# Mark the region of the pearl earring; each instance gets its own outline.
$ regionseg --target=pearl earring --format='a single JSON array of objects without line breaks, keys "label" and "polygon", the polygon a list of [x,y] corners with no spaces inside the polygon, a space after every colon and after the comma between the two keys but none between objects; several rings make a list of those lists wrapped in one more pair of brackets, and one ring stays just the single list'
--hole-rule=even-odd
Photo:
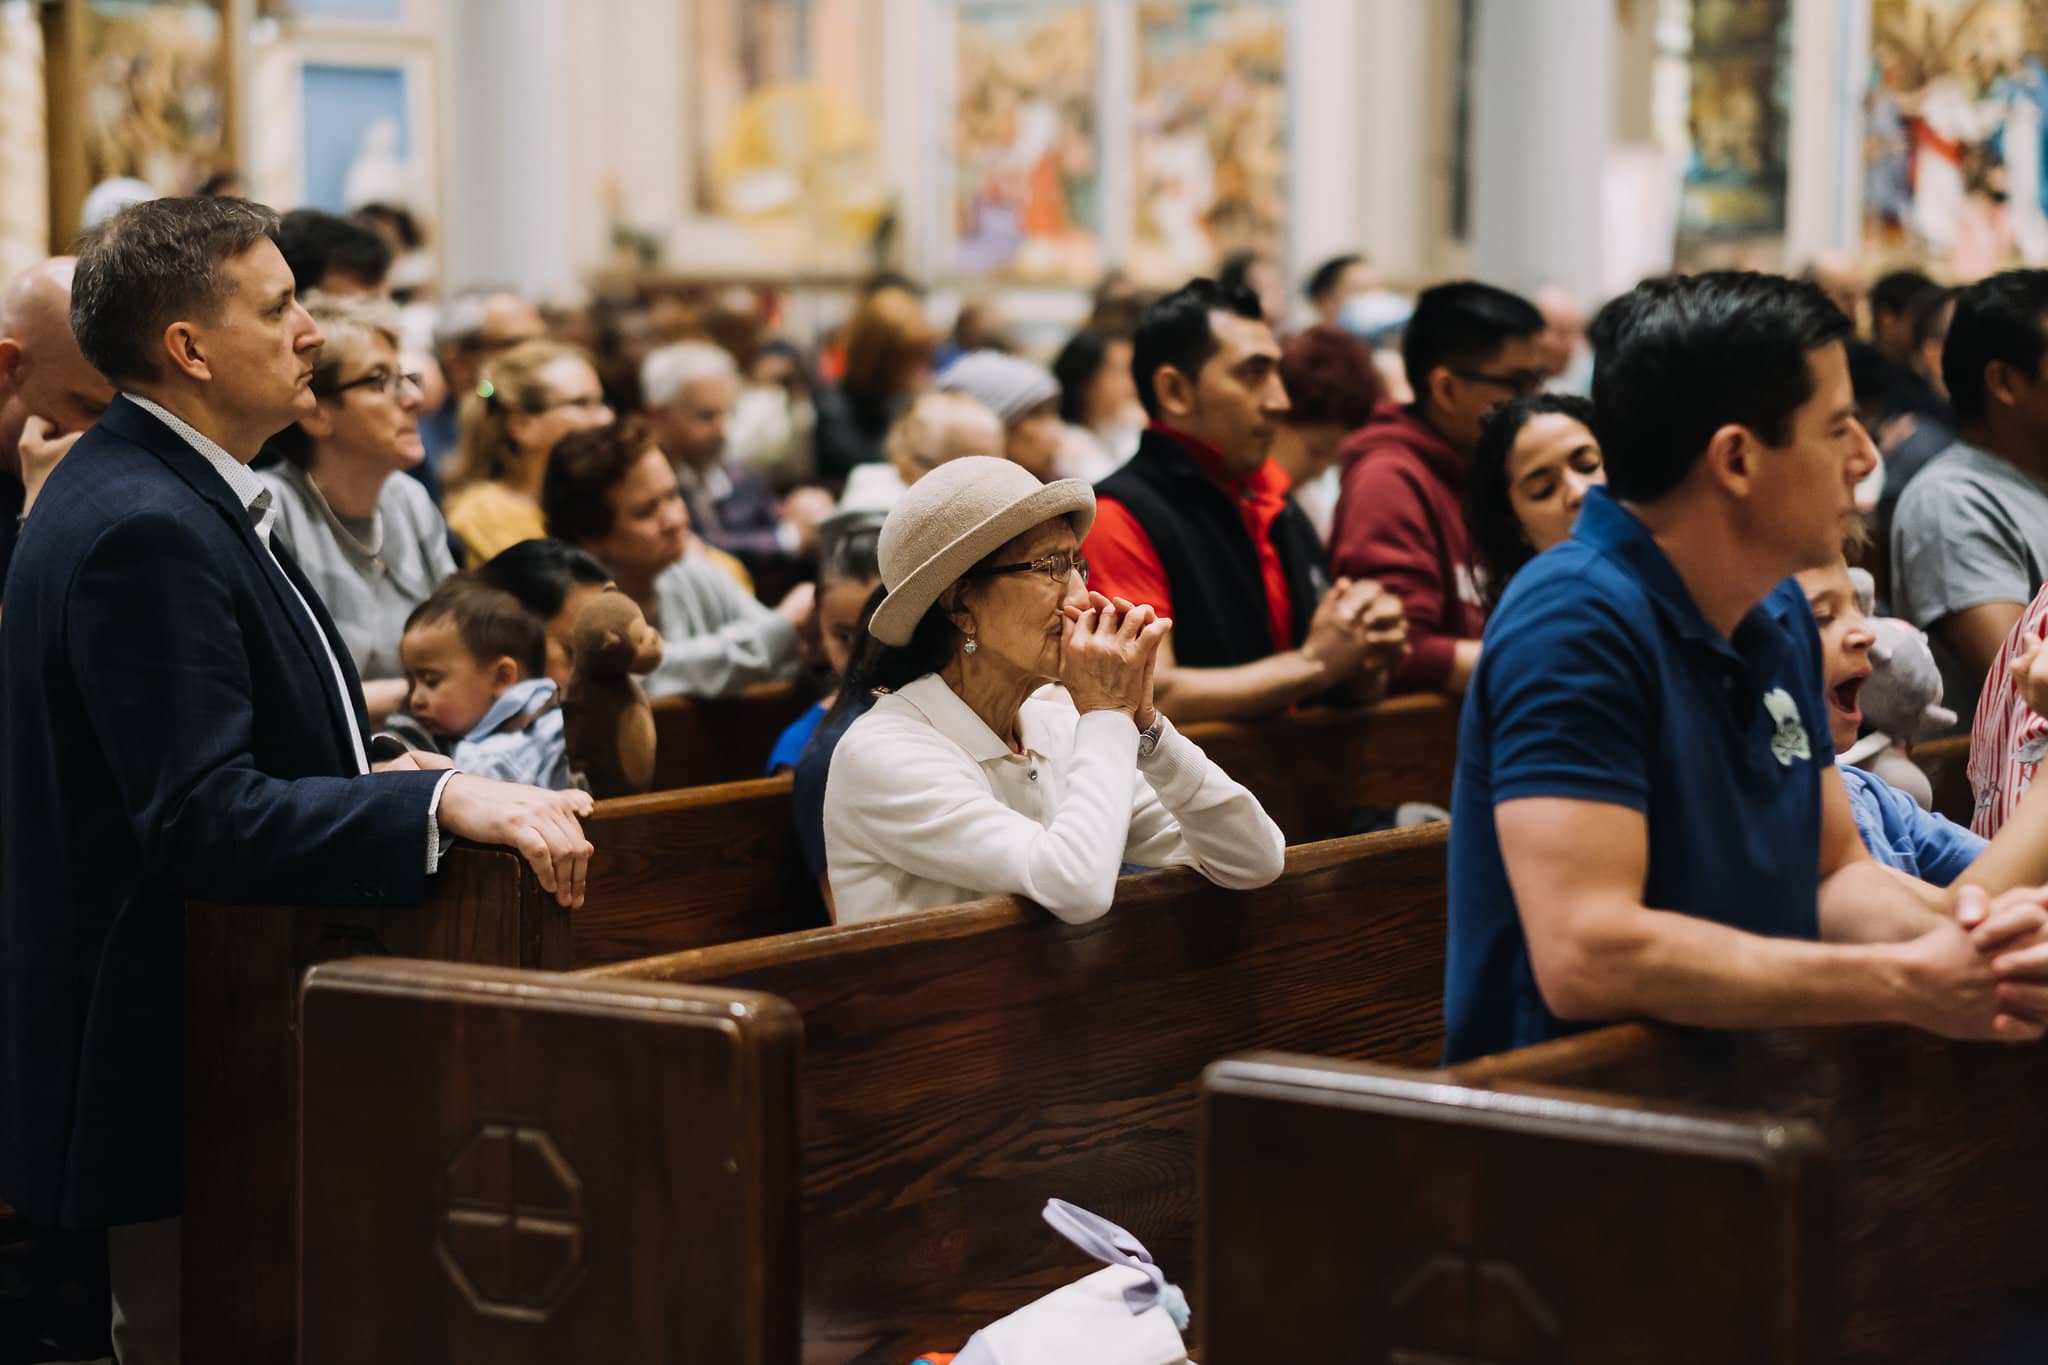
[{"label": "pearl earring", "polygon": [[969,638],[964,645],[964,652],[970,655],[974,654],[978,647],[975,639]]}]

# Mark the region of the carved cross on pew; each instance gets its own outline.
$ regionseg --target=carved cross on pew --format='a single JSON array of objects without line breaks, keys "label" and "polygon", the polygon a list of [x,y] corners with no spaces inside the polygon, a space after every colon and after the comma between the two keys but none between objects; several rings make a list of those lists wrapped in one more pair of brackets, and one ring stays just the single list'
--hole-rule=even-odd
[{"label": "carved cross on pew", "polygon": [[520,1121],[483,1120],[474,1125],[449,1162],[438,1255],[456,1288],[479,1315],[533,1323],[546,1322],[561,1305],[579,1281],[583,1256],[582,1183],[546,1130]]}]

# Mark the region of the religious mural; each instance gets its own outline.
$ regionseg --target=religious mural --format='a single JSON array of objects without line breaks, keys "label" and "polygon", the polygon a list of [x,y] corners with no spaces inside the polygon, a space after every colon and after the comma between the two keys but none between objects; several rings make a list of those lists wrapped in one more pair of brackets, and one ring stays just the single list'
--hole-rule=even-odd
[{"label": "religious mural", "polygon": [[81,101],[87,185],[122,176],[141,180],[161,193],[189,193],[232,160],[226,145],[227,73],[222,16],[211,3],[145,3],[141,0],[92,0],[88,7]]},{"label": "religious mural", "polygon": [[1102,269],[1097,116],[1099,78],[1097,9],[1087,1],[1049,6],[1036,0],[963,0],[957,15],[956,95],[954,108],[956,269],[965,274],[1059,283],[1089,283]]},{"label": "religious mural", "polygon": [[1132,272],[1143,279],[1176,280],[1210,269],[1223,254],[1248,248],[1273,258],[1283,254],[1288,182],[1285,6],[1275,0],[1141,0],[1138,11]]},{"label": "religious mural", "polygon": [[1874,254],[1910,255],[1950,278],[1972,279],[2008,264],[2048,265],[2048,36],[2048,0],[1873,0],[1866,110],[1863,203],[1866,247]]}]

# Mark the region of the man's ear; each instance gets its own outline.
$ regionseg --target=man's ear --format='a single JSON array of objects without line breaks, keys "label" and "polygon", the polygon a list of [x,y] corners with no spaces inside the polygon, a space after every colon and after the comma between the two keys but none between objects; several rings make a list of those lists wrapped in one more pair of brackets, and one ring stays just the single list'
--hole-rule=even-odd
[{"label": "man's ear", "polygon": [[1456,377],[1448,366],[1437,366],[1430,370],[1426,379],[1426,392],[1419,396],[1440,409],[1447,411],[1454,407]]},{"label": "man's ear", "polygon": [[1700,464],[1708,478],[1718,487],[1735,496],[1746,497],[1753,491],[1758,473],[1758,461],[1763,452],[1762,443],[1745,427],[1731,423],[1718,428],[1710,438]]},{"label": "man's ear", "polygon": [[174,371],[196,381],[210,381],[212,377],[210,365],[204,353],[204,347],[197,332],[189,322],[178,321],[166,328],[161,338],[163,351]]},{"label": "man's ear", "polygon": [[10,337],[0,337],[0,389],[12,390],[20,384],[25,352],[19,341]]},{"label": "man's ear", "polygon": [[1168,365],[1160,367],[1153,376],[1154,391],[1162,413],[1171,416],[1182,416],[1193,412],[1196,405],[1195,385],[1192,379],[1177,367]]},{"label": "man's ear", "polygon": [[1994,360],[1988,363],[1985,370],[1984,381],[1986,396],[1992,403],[2008,407],[2015,406],[2020,400],[2019,388],[2025,377],[2021,371],[2003,361]]}]

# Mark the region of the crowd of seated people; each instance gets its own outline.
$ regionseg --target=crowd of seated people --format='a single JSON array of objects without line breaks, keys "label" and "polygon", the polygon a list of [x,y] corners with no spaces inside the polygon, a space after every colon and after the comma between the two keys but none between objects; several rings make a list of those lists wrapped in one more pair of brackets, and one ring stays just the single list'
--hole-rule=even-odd
[{"label": "crowd of seated people", "polygon": [[[1073,923],[1112,913],[1121,874],[1178,865],[1234,889],[1280,876],[1285,839],[1256,797],[1181,728],[1436,691],[1462,708],[1450,837],[1448,1051],[1463,1058],[1630,1016],[1712,1026],[1889,1020],[1986,1040],[2040,1037],[2048,1009],[2048,800],[2028,797],[2048,735],[2048,272],[2015,269],[1951,289],[1902,271],[1869,291],[1870,339],[1818,284],[1735,272],[1646,281],[1581,326],[1578,300],[1452,280],[1395,309],[1362,256],[1335,256],[1306,279],[1300,328],[1275,263],[1253,255],[1154,295],[1112,277],[1059,347],[1020,347],[985,300],[942,327],[914,280],[877,278],[821,336],[785,335],[748,303],[687,290],[566,312],[503,290],[391,299],[394,252],[417,249],[416,225],[202,199],[143,202],[0,292],[0,573],[0,753],[9,765],[0,841],[51,855],[1,864],[0,947],[68,955],[65,995],[11,1021],[5,1047],[79,1056],[49,1018],[89,1019],[95,963],[143,974],[178,954],[132,914],[227,891],[286,900],[342,875],[366,902],[413,900],[452,836],[515,847],[565,904],[577,900],[591,853],[562,721],[581,613],[610,593],[630,598],[663,641],[648,695],[721,700],[766,683],[800,692],[802,716],[746,767],[790,775],[797,844],[835,919],[851,924],[1013,894]],[[1927,654],[1970,737],[1971,819],[1951,822],[1877,774],[1838,764],[1870,731],[1857,699],[1897,652],[1877,650],[1872,605]],[[176,1212],[157,1184],[72,1169],[51,1127],[0,1143],[0,1179],[48,1178],[59,1215],[130,1227]],[[139,1020],[55,1094],[164,1064]],[[61,935],[23,911],[32,899],[75,907]],[[76,1203],[80,1183],[139,1195]],[[149,1164],[114,1142],[94,1158]]]}]

